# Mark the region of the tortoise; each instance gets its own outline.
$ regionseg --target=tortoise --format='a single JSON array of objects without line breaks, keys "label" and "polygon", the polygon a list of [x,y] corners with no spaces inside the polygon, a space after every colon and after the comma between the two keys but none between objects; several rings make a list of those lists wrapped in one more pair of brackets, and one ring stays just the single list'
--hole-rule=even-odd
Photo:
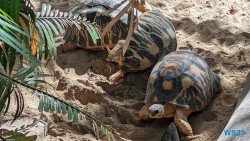
[{"label": "tortoise", "polygon": [[[118,40],[126,39],[128,32],[128,23],[129,21],[128,14],[124,14],[112,27],[111,29],[106,35],[103,40],[105,44],[101,44],[101,39],[98,39],[96,45],[92,40],[91,35],[87,31],[86,27],[83,27],[86,25],[81,25],[81,30],[78,29],[75,24],[74,24],[66,29],[64,37],[65,42],[62,47],[64,52],[68,52],[78,47],[93,51],[100,51],[104,49],[103,47],[110,46],[108,47],[112,48],[117,44]],[[71,10],[72,15],[73,14],[80,15],[81,17],[85,17],[87,18],[85,19],[91,23],[95,22],[97,25],[99,30],[102,31],[102,30],[121,10],[125,5],[126,3],[115,9],[111,13],[107,14],[106,14],[109,10],[113,9],[115,5],[119,4],[123,1],[121,0],[94,0],[96,1],[88,0],[83,0],[83,2]],[[139,14],[137,14],[136,19],[141,13],[141,12],[137,10],[135,11]]]},{"label": "tortoise", "polygon": [[110,76],[109,79],[112,83],[118,83],[120,79],[126,76],[126,75],[150,69],[157,63],[160,58],[171,52],[176,50],[177,46],[177,42],[176,37],[174,26],[172,24],[163,14],[157,7],[151,10],[143,13],[138,17],[138,21],[135,26],[129,45],[123,57],[123,48],[126,40],[120,40],[114,48],[110,50],[107,58],[108,61],[112,61],[118,63],[120,67],[120,70]]},{"label": "tortoise", "polygon": [[162,58],[154,67],[149,77],[147,86],[146,95],[144,100],[145,104],[139,112],[139,118],[143,120],[147,120],[153,118],[167,118],[174,117],[174,121],[177,127],[182,134],[186,136],[192,136],[193,134],[192,129],[187,119],[190,113],[200,111],[204,109],[212,99],[216,93],[221,93],[223,89],[220,82],[220,78],[217,74],[213,72],[205,60],[196,53],[191,51],[185,50],[179,50],[171,53]]}]

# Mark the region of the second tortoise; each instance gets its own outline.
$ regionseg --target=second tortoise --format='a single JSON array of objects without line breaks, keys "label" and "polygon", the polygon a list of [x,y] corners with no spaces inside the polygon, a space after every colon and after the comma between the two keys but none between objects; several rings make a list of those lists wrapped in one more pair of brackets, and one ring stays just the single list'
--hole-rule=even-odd
[{"label": "second tortoise", "polygon": [[167,19],[159,9],[155,8],[155,9],[142,13],[138,19],[138,21],[135,26],[129,45],[124,55],[123,48],[126,40],[120,40],[118,43],[109,53],[107,60],[116,62],[120,65],[120,70],[114,74],[109,77],[109,80],[114,83],[118,82],[120,79],[128,74],[130,74],[142,71],[153,68],[153,67],[158,61],[160,59],[167,54],[176,50],[177,44],[176,36],[174,27],[171,22]]},{"label": "second tortoise", "polygon": [[205,60],[201,58],[198,54],[190,51],[176,51],[167,55],[158,62],[153,69],[151,73],[148,81],[146,95],[145,100],[145,104],[139,112],[139,118],[145,120],[152,118],[167,118],[174,117],[174,122],[181,133],[187,136],[192,136],[193,134],[192,128],[187,119],[187,118],[191,113],[203,110],[209,103],[212,99],[216,93],[220,93],[223,91],[220,80],[219,76],[212,71]]}]

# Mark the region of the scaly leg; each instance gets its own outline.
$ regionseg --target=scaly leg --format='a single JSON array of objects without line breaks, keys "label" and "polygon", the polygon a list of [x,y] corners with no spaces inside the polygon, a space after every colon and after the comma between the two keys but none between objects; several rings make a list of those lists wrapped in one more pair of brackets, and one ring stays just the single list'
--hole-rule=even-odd
[{"label": "scaly leg", "polygon": [[193,136],[193,133],[192,128],[187,119],[188,115],[193,111],[181,108],[177,108],[176,111],[174,118],[174,121],[180,132],[186,136]]}]

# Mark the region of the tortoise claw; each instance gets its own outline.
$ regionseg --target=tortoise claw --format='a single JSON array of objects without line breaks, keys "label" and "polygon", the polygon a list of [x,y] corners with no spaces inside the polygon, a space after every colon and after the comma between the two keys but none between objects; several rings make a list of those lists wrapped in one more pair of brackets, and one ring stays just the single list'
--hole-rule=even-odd
[{"label": "tortoise claw", "polygon": [[174,122],[170,123],[172,124],[168,124],[170,125],[166,128],[164,133],[161,139],[161,141],[180,141],[180,139],[178,133],[177,128]]},{"label": "tortoise claw", "polygon": [[180,132],[185,136],[193,136],[193,133],[192,128],[187,119],[188,115],[192,112],[190,110],[182,109],[177,108],[174,118],[174,121]]},{"label": "tortoise claw", "polygon": [[109,79],[113,85],[114,84],[115,84],[119,82],[124,75],[123,74],[122,70],[119,70],[119,71],[110,76]]}]

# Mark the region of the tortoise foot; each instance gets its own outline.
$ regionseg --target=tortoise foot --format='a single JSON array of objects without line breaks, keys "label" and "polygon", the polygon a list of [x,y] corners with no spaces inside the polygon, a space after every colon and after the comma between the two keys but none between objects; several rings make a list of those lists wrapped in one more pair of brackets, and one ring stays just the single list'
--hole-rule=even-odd
[{"label": "tortoise foot", "polygon": [[124,77],[123,73],[120,69],[119,71],[110,76],[109,79],[110,80],[112,84],[114,84],[118,83],[121,79],[123,77]]},{"label": "tortoise foot", "polygon": [[192,128],[187,119],[188,115],[192,112],[190,110],[182,109],[177,109],[175,114],[174,121],[180,132],[185,136],[193,136],[193,133]]}]

